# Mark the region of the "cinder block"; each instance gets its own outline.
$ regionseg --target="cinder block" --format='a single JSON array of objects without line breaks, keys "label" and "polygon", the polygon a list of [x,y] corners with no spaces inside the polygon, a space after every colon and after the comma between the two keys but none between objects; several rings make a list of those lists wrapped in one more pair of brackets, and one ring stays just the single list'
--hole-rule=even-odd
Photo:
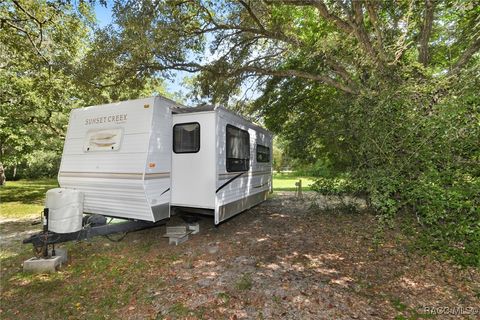
[{"label": "cinder block", "polygon": [[167,226],[166,230],[166,234],[168,235],[173,234],[186,234],[187,232],[187,226],[183,226],[185,225],[181,226]]},{"label": "cinder block", "polygon": [[[62,248],[55,248],[55,252],[56,256],[60,256],[62,264],[66,264],[68,260],[67,250]],[[52,256],[52,251],[50,248],[49,252],[49,256]]]},{"label": "cinder block", "polygon": [[195,234],[199,233],[200,229],[199,223],[189,223],[187,227],[189,229],[187,230],[191,232],[191,234]]},{"label": "cinder block", "polygon": [[24,272],[41,273],[51,273],[56,271],[62,264],[62,256],[57,255],[57,256],[46,258],[47,259],[41,258],[31,258],[23,262],[23,268]]}]

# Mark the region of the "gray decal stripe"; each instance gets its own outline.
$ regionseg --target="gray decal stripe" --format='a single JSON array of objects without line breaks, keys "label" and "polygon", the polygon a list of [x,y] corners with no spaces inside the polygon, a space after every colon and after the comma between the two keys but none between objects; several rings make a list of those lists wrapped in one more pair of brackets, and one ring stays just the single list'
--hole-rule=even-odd
[{"label": "gray decal stripe", "polygon": [[[143,176],[143,173],[127,173],[105,172],[80,172],[64,171],[59,173],[59,177],[73,177],[90,178],[121,179],[142,180]],[[169,172],[163,172],[161,173],[150,173],[145,174],[145,180],[160,179],[167,178],[171,177]]]},{"label": "gray decal stripe", "polygon": [[145,176],[145,180],[159,179],[168,178],[170,177],[170,173],[169,172],[165,172],[163,173],[146,173]]},{"label": "gray decal stripe", "polygon": [[217,194],[222,188],[223,188],[227,185],[232,182],[239,177],[245,173],[246,172],[240,172],[242,173],[238,174],[232,178],[230,179],[225,183],[220,186],[216,191]]},{"label": "gray decal stripe", "polygon": [[[272,172],[270,171],[251,171],[253,172],[248,172],[248,174],[254,174],[252,175],[259,174],[269,174]],[[220,176],[233,176],[237,174],[237,172],[232,172],[234,173],[223,173],[217,174]]]},{"label": "gray decal stripe", "polygon": [[269,184],[268,183],[264,183],[264,184],[257,186],[252,187],[254,188],[260,188],[265,186]]},{"label": "gray decal stripe", "polygon": [[[249,173],[247,174],[243,177],[242,178],[250,176],[258,176],[267,175],[271,175],[271,174],[270,170],[269,172],[259,172]],[[228,179],[235,176],[236,175],[225,175],[219,174],[218,177],[219,180]]]}]

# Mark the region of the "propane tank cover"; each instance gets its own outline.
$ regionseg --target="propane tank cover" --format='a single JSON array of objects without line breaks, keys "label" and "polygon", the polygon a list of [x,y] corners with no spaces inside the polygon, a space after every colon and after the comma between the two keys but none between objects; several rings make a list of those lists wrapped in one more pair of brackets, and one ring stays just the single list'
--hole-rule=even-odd
[{"label": "propane tank cover", "polygon": [[77,232],[82,228],[83,208],[83,193],[80,191],[72,189],[58,188],[47,190],[45,207],[49,209],[48,228],[49,231],[59,233],[66,233]]}]

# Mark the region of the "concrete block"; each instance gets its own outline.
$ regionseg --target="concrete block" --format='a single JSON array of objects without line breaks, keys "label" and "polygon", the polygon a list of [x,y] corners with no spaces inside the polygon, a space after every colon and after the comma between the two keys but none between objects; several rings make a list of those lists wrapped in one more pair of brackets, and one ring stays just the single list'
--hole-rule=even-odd
[{"label": "concrete block", "polygon": [[166,234],[168,235],[173,234],[186,234],[187,232],[187,226],[183,225],[184,226],[167,226],[166,230]]},{"label": "concrete block", "polygon": [[62,256],[56,256],[43,259],[45,258],[31,258],[23,262],[23,268],[24,272],[39,273],[51,273],[56,271],[62,264]]},{"label": "concrete block", "polygon": [[[55,252],[56,256],[60,256],[62,264],[66,264],[68,260],[67,250],[62,248],[55,248]],[[52,256],[52,251],[50,248],[49,252],[49,256]]]},{"label": "concrete block", "polygon": [[190,230],[191,234],[195,234],[199,233],[200,229],[199,223],[189,223],[187,227],[187,228],[189,232]]}]

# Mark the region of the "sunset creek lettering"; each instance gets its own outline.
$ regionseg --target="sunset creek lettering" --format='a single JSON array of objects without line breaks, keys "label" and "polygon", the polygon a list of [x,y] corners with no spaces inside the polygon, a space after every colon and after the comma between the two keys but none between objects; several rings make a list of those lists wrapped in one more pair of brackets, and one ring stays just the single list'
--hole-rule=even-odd
[{"label": "sunset creek lettering", "polygon": [[127,114],[121,114],[117,115],[113,115],[100,117],[87,119],[85,121],[85,125],[89,125],[96,124],[105,123],[116,122],[114,123],[125,122],[127,119]]}]

